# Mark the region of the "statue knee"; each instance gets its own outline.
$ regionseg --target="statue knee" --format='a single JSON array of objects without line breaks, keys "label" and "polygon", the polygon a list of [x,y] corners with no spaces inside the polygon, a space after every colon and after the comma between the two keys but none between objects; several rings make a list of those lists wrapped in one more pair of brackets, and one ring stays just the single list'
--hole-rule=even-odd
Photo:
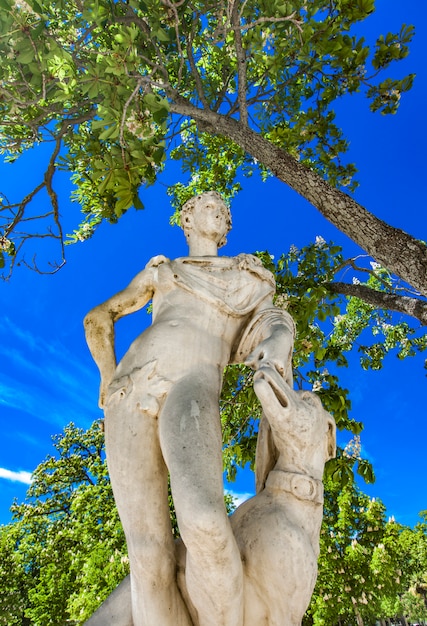
[{"label": "statue knee", "polygon": [[228,549],[229,542],[232,535],[231,528],[225,508],[221,507],[216,507],[202,506],[195,510],[189,515],[179,520],[179,524],[181,535],[189,553],[193,554],[196,550],[198,554],[205,554],[211,558],[213,554],[218,556]]},{"label": "statue knee", "polygon": [[129,554],[132,576],[137,580],[153,588],[169,585],[175,577],[176,564],[175,553],[169,549],[162,543],[156,539],[152,538],[148,538],[129,542]]}]

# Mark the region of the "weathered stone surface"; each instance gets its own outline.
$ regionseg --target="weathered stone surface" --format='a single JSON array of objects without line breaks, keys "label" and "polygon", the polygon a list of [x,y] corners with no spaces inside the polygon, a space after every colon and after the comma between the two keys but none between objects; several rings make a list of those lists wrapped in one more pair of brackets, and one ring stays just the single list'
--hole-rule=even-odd
[{"label": "weathered stone surface", "polygon": [[[189,247],[190,256],[172,261],[162,256],[154,257],[128,287],[91,311],[84,319],[88,343],[101,374],[100,406],[104,407],[107,459],[114,493],[127,540],[131,570],[130,576],[91,619],[88,624],[128,626],[130,609],[133,626],[214,626],[297,625],[303,604],[307,604],[315,580],[318,536],[321,521],[323,464],[332,451],[332,422],[312,395],[300,395],[292,391],[291,358],[295,325],[287,312],[273,307],[274,278],[254,256],[244,254],[234,257],[217,257],[218,246],[223,244],[231,223],[230,214],[218,195],[213,192],[198,196],[184,206],[181,219]],[[222,448],[219,402],[224,367],[231,362],[247,362],[255,371],[255,388],[264,410],[257,453],[259,493],[235,512],[230,522],[223,503]],[[153,324],[135,340],[117,366],[114,348],[114,323],[121,317],[141,308],[153,299]],[[170,523],[167,493],[168,472],[183,543],[174,544]],[[286,586],[279,580],[287,568]],[[258,578],[265,580],[261,589]]]},{"label": "weathered stone surface", "polygon": [[133,626],[131,604],[130,576],[127,576],[105,601],[101,606],[84,625],[86,626]]}]

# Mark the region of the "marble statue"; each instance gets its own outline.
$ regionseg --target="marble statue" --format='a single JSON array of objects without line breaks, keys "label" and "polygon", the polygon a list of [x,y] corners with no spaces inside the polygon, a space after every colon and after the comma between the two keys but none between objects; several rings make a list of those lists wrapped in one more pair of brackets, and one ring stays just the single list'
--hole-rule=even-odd
[{"label": "marble statue", "polygon": [[[334,424],[312,393],[292,391],[291,359],[295,327],[288,312],[273,307],[274,278],[253,255],[242,254],[235,257],[219,257],[217,253],[232,225],[229,210],[215,191],[194,197],[182,207],[181,221],[189,247],[189,256],[171,261],[162,256],[154,257],[125,289],[91,311],[84,320],[88,344],[101,373],[100,406],[104,408],[107,460],[115,499],[126,536],[131,573],[86,624],[90,626],[232,626],[279,625],[298,626],[309,601],[315,579],[323,496],[321,481],[324,463],[334,452]],[[254,386],[263,408],[257,451],[257,494],[228,518],[223,500],[222,449],[219,399],[225,365],[245,362],[255,370]],[[118,365],[114,347],[114,322],[141,308],[152,299],[152,325],[136,338]],[[168,505],[168,473],[182,540],[173,541]]]}]

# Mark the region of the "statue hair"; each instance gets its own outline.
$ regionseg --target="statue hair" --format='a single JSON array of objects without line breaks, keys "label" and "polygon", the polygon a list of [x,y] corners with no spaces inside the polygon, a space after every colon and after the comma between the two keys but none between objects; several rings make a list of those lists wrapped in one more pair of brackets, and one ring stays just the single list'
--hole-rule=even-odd
[{"label": "statue hair", "polygon": [[[215,191],[210,191],[195,196],[183,204],[180,213],[180,218],[181,226],[188,241],[188,226],[189,218],[197,202],[205,197],[210,197],[216,200],[221,207],[225,214],[228,228],[228,232],[231,230],[232,222],[230,210],[219,193]],[[218,244],[218,248],[224,246],[226,242],[226,236],[224,236]]]}]

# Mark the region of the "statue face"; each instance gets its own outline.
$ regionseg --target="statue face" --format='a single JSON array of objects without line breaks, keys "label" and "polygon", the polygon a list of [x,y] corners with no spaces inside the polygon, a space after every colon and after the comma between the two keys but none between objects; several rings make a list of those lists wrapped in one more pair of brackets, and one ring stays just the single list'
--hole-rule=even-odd
[{"label": "statue face", "polygon": [[191,230],[211,239],[218,243],[227,235],[229,228],[229,220],[228,211],[225,205],[217,198],[208,194],[204,194],[196,199],[191,217]]}]

